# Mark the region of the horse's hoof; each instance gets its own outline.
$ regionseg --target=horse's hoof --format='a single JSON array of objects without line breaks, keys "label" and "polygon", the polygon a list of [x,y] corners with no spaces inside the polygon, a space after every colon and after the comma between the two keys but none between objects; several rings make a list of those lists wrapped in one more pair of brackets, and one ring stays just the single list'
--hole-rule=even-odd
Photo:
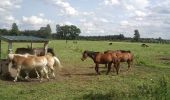
[{"label": "horse's hoof", "polygon": [[16,80],[13,80],[13,82],[16,82]]}]

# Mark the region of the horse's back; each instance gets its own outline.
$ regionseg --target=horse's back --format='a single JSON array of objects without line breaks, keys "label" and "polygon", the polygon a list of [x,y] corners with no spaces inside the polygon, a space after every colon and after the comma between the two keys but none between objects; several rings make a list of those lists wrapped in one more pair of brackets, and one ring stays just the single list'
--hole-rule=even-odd
[{"label": "horse's back", "polygon": [[102,53],[98,53],[96,56],[96,61],[101,63],[104,64],[110,62],[112,62],[112,54],[110,53],[105,53],[107,54]]}]

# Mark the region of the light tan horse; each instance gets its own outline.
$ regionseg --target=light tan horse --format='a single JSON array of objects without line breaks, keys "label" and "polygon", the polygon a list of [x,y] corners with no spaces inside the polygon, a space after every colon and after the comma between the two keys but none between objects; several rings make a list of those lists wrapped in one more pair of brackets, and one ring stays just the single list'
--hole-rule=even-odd
[{"label": "light tan horse", "polygon": [[17,77],[19,76],[21,69],[24,69],[26,73],[27,77],[29,73],[32,69],[34,69],[39,70],[41,74],[40,83],[43,79],[43,75],[42,77],[43,71],[45,74],[47,79],[49,80],[47,68],[46,70],[47,65],[50,68],[53,75],[55,78],[54,70],[53,65],[54,67],[55,61],[54,57],[51,57],[51,60],[50,57],[51,56],[38,56],[40,57],[36,56],[27,54],[26,55],[14,54],[8,54],[8,57],[11,62],[10,61],[9,67],[12,67],[16,69],[17,70],[17,74],[14,80],[15,83],[17,81]]},{"label": "light tan horse", "polygon": [[[49,74],[49,71],[51,75],[52,73],[52,77],[55,78],[54,68],[55,69],[54,67],[58,67],[60,70],[63,66],[61,64],[59,59],[55,56],[47,54],[48,55],[45,55],[46,58],[48,62],[47,63],[47,69]],[[38,77],[36,78],[39,78],[40,77],[36,69],[35,70]]]}]

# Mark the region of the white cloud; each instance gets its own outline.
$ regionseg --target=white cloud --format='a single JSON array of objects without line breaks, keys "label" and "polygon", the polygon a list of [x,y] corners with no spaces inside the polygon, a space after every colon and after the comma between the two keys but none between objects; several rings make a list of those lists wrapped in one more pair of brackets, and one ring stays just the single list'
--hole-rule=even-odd
[{"label": "white cloud", "polygon": [[129,25],[129,22],[125,20],[123,21],[122,21],[119,23],[123,26],[125,26]]},{"label": "white cloud", "polygon": [[117,0],[104,0],[104,4],[107,5],[117,5],[121,3]]},{"label": "white cloud", "polygon": [[41,17],[34,16],[28,17],[23,16],[23,22],[26,23],[34,25],[42,25],[51,23],[51,20],[41,18]]},{"label": "white cloud", "polygon": [[0,27],[5,27],[9,28],[10,27],[12,23],[17,22],[15,23],[20,24],[20,22],[14,17],[13,12],[14,11],[16,11],[16,9],[21,8],[20,3],[23,1],[21,0],[0,0]]},{"label": "white cloud", "polygon": [[137,10],[135,12],[136,16],[141,17],[145,17],[147,14],[144,12]]},{"label": "white cloud", "polygon": [[41,17],[45,17],[44,13],[39,13],[40,18]]},{"label": "white cloud", "polygon": [[23,24],[32,25],[34,26],[32,27],[37,27],[44,26],[48,24],[52,23],[52,21],[47,19],[35,16],[25,17],[24,15],[22,19]]},{"label": "white cloud", "polygon": [[63,0],[52,0],[52,3],[55,5],[59,8],[60,8],[61,13],[64,15],[74,16],[78,15],[78,11],[73,7],[70,5],[70,3]]}]

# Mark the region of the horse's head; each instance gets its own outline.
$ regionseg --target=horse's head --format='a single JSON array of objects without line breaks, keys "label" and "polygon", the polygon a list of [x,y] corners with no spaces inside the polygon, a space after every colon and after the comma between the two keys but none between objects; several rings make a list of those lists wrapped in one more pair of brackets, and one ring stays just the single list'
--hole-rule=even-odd
[{"label": "horse's head", "polygon": [[86,50],[82,53],[82,57],[81,60],[84,61],[88,56],[88,51]]},{"label": "horse's head", "polygon": [[8,58],[9,62],[8,67],[10,68],[13,67],[11,68],[16,68],[16,64],[14,58],[15,58],[15,54],[8,54]]},{"label": "horse's head", "polygon": [[12,61],[14,58],[14,54],[8,54],[8,60]]}]

